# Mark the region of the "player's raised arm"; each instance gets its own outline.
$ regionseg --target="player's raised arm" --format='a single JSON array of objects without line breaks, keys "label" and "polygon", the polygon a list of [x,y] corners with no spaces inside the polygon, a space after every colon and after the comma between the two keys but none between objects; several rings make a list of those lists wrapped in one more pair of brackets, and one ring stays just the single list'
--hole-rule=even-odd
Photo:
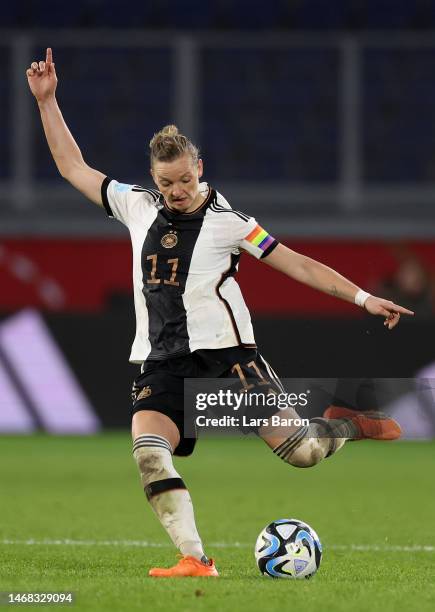
[{"label": "player's raised arm", "polygon": [[264,262],[294,279],[309,286],[339,298],[363,306],[370,314],[383,316],[386,318],[384,324],[390,329],[396,326],[400,318],[400,314],[414,315],[413,312],[388,300],[373,296],[364,291],[331,268],[317,261],[289,249],[280,243],[269,255],[263,258]]},{"label": "player's raised arm", "polygon": [[106,175],[86,165],[80,150],[64,120],[56,100],[55,93],[57,85],[57,78],[51,48],[47,48],[45,61],[32,62],[31,67],[27,69],[26,73],[30,89],[37,100],[45,133],[49,147],[60,174],[94,203],[102,206],[101,191],[101,185]]}]

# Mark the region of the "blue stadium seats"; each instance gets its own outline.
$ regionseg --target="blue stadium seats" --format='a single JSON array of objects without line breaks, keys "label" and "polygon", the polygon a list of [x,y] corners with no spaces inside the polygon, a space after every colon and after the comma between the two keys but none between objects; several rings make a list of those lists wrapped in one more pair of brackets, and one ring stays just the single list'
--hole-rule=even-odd
[{"label": "blue stadium seats", "polygon": [[[58,95],[65,117],[78,141],[85,157],[90,164],[95,164],[103,172],[114,175],[122,181],[140,183],[148,170],[148,141],[156,129],[173,119],[172,106],[172,52],[166,49],[150,49],[140,52],[136,49],[107,49],[85,48],[80,49],[60,48],[56,53],[56,66],[60,81]],[[35,137],[35,176],[39,179],[51,179],[58,176],[41,130],[37,130]]]},{"label": "blue stadium seats", "polygon": [[[341,112],[341,52],[338,45],[327,46],[319,40],[318,47],[298,46],[261,47],[261,33],[258,45],[241,48],[198,46],[201,90],[198,101],[198,136],[211,176],[226,180],[290,181],[316,183],[336,181],[339,175]],[[156,129],[174,119],[173,78],[174,52],[163,36],[161,49],[141,49],[56,47],[55,58],[60,81],[59,95],[66,118],[87,157],[92,156],[103,171],[116,173],[121,180],[139,182],[147,167],[147,141]],[[435,2],[399,0],[333,0],[268,0],[266,11],[264,0],[217,0],[213,2],[194,0],[146,0],[126,4],[118,0],[81,0],[67,4],[53,0],[24,0],[2,6],[2,26],[46,27],[169,28],[194,30],[203,28],[320,30],[325,29],[394,29],[435,27]],[[435,47],[412,45],[403,47],[362,45],[361,114],[363,175],[366,180],[374,183],[431,181],[435,180],[435,81],[434,77]],[[0,83],[0,177],[10,176],[10,102],[8,85]],[[35,127],[34,138],[35,178],[52,179],[57,175],[41,130]],[[41,57],[41,49],[35,50],[35,57]],[[5,46],[2,57],[9,53]]]},{"label": "blue stadium seats", "polygon": [[378,182],[387,182],[391,181],[412,182],[434,180],[433,143],[435,139],[435,85],[432,75],[435,62],[435,48],[374,48],[366,50],[364,57],[363,82],[364,101],[363,105],[364,147],[364,166],[366,179]]},{"label": "blue stadium seats", "polygon": [[209,2],[201,0],[138,0],[126,3],[122,0],[78,0],[68,3],[57,0],[23,0],[13,3],[3,3],[1,27],[45,27],[140,28],[183,28],[191,30],[200,29],[288,29],[292,30],[391,29],[435,29],[435,3],[427,0],[336,0],[328,2],[324,0],[267,0],[216,0]]},{"label": "blue stadium seats", "polygon": [[271,181],[282,180],[334,181],[338,176],[337,158],[338,110],[337,106],[338,64],[337,50],[330,48],[311,49],[290,47],[264,50],[255,49],[205,50],[202,55],[202,141],[213,175],[223,179],[236,180],[251,179]]}]

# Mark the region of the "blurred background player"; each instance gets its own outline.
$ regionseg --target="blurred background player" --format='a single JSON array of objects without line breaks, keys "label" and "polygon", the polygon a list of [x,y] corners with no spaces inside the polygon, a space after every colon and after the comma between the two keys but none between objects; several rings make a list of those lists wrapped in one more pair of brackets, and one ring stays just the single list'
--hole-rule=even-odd
[{"label": "blurred background player", "polygon": [[[197,148],[173,126],[167,126],[151,140],[151,173],[158,190],[119,183],[87,165],[64,121],[55,97],[57,79],[51,49],[47,49],[45,61],[33,62],[27,72],[29,85],[37,100],[47,140],[60,174],[94,203],[105,208],[108,215],[122,221],[130,230],[133,252],[133,274],[137,328],[130,360],[143,366],[133,388],[133,452],[138,465],[146,494],[162,524],[184,557],[170,570],[155,568],[150,571],[151,576],[218,576],[214,563],[206,557],[195,523],[191,499],[186,487],[172,462],[172,454],[191,454],[195,442],[183,437],[183,382],[185,377],[230,377],[237,373],[242,382],[254,373],[261,385],[266,379],[279,390],[280,383],[273,371],[257,351],[249,315],[234,276],[242,249],[299,282],[365,308],[369,313],[385,317],[384,325],[391,329],[397,325],[401,314],[413,315],[412,311],[390,301],[370,295],[327,266],[290,250],[267,234],[253,218],[232,209],[222,196],[205,183],[199,183],[204,169]],[[297,467],[310,467],[337,451],[347,439],[386,438],[386,430],[398,436],[398,429],[393,420],[357,415],[350,419],[331,420],[317,419],[307,427],[289,427],[286,431],[265,426],[257,432],[281,459]],[[286,416],[296,417],[297,413],[289,408]]]},{"label": "blurred background player", "polygon": [[404,301],[413,311],[420,318],[429,319],[433,317],[434,311],[434,290],[433,281],[430,276],[429,272],[421,261],[416,257],[411,254],[403,254],[398,261],[397,268],[393,274],[381,282],[377,290],[388,298],[394,301]]}]

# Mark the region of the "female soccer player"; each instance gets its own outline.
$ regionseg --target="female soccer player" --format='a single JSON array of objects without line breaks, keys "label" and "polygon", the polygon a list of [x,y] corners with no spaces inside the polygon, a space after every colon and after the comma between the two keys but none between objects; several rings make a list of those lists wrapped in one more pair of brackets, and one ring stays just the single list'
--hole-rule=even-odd
[{"label": "female soccer player", "polygon": [[[204,165],[195,146],[173,126],[166,126],[150,141],[151,175],[158,190],[119,183],[87,165],[63,118],[55,97],[57,79],[51,49],[47,49],[45,61],[33,62],[27,72],[29,86],[37,101],[47,141],[60,174],[93,202],[105,208],[108,215],[123,222],[130,231],[133,253],[133,279],[137,329],[130,360],[141,365],[141,374],[134,382],[132,428],[133,450],[147,498],[170,537],[183,556],[175,566],[168,569],[152,568],[150,576],[218,576],[214,562],[206,557],[196,526],[190,495],[172,462],[172,455],[189,455],[193,450],[195,439],[184,436],[183,387],[185,378],[239,378],[246,389],[251,378],[278,391],[283,389],[274,372],[257,351],[249,313],[234,277],[241,251],[245,251],[300,282],[365,308],[370,314],[383,316],[389,329],[397,325],[401,314],[413,315],[411,311],[392,302],[370,295],[333,270],[280,244],[257,224],[256,220],[232,208],[220,194],[201,180]],[[309,426],[275,430],[267,425],[252,428],[280,458],[294,466],[309,467],[337,451],[347,439],[375,438],[384,439],[400,436],[397,424],[389,418],[373,418],[349,411],[337,419],[316,419]],[[297,413],[289,407],[285,416],[298,417]]]}]

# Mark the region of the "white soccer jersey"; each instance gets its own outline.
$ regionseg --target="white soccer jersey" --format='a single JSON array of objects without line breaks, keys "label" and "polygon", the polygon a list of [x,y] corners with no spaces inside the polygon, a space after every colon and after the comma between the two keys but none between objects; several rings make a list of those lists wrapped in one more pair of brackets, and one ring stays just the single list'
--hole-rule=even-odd
[{"label": "white soccer jersey", "polygon": [[224,197],[202,182],[200,187],[206,198],[202,206],[192,213],[177,213],[168,208],[161,193],[155,190],[120,183],[107,177],[102,183],[102,200],[108,215],[119,220],[129,228],[133,251],[133,278],[136,319],[136,334],[130,357],[131,362],[140,363],[147,359],[157,360],[183,355],[199,349],[218,349],[236,346],[256,347],[250,316],[235,277],[242,249],[259,258],[269,255],[278,243],[259,226],[255,219],[232,209]]}]

